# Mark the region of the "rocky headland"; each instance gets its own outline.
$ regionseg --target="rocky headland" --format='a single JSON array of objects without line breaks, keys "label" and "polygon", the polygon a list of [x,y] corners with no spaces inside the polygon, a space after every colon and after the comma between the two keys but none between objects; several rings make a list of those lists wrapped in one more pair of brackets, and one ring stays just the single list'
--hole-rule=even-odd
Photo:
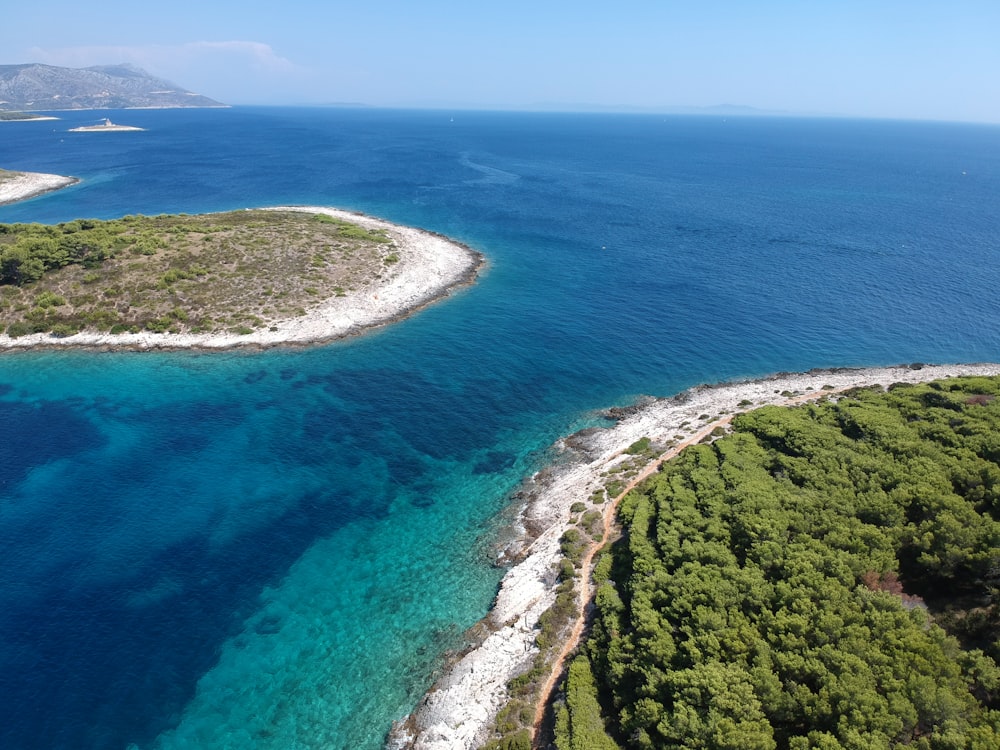
[{"label": "rocky headland", "polygon": [[587,430],[559,441],[555,447],[560,459],[551,467],[529,479],[521,496],[526,499],[517,519],[522,535],[501,554],[519,561],[506,574],[491,610],[481,624],[479,646],[452,662],[413,713],[395,724],[385,745],[394,750],[474,750],[490,738],[497,713],[508,701],[508,681],[531,668],[538,650],[535,641],[539,617],[555,602],[561,537],[570,526],[571,505],[604,489],[608,473],[632,457],[624,451],[644,437],[654,445],[671,446],[671,453],[704,438],[735,413],[770,404],[793,404],[856,387],[918,382],[968,375],[1000,375],[1000,364],[938,365],[913,364],[879,368],[815,370],[804,373],[783,373],[751,381],[697,386],[669,398],[647,400],[637,406],[614,410],[610,415],[621,420],[613,427]]}]

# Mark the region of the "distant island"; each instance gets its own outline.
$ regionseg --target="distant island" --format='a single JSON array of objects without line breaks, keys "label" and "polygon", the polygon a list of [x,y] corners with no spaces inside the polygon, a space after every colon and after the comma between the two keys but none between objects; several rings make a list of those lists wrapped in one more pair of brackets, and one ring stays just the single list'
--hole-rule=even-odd
[{"label": "distant island", "polygon": [[101,123],[93,125],[81,126],[69,129],[69,132],[113,132],[136,131],[144,131],[144,128],[134,126],[115,124],[109,118],[105,118]]},{"label": "distant island", "polygon": [[197,215],[129,216],[109,221],[81,219],[52,226],[39,224],[0,224],[0,349],[64,346],[128,349],[175,348],[219,348],[315,343],[348,336],[400,319],[475,278],[483,260],[480,254],[436,234],[334,209],[304,206]]},{"label": "distant island", "polygon": [[77,69],[32,63],[15,65],[0,65],[0,111],[14,111],[19,112],[94,109],[224,107],[228,106],[205,96],[188,91],[169,81],[155,77],[138,67],[127,64],[100,66]]},{"label": "distant island", "polygon": [[16,111],[0,111],[0,122],[21,122],[47,120],[56,120],[56,117]]}]

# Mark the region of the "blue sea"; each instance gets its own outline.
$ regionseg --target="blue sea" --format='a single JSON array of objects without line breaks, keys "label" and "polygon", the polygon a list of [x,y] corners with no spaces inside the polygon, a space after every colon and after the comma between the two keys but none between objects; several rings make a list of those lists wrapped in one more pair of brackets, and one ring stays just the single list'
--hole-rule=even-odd
[{"label": "blue sea", "polygon": [[[648,394],[666,396],[696,384],[816,367],[1000,360],[1000,130],[998,126],[882,121],[243,107],[234,109],[64,113],[59,121],[0,123],[0,167],[78,176],[77,186],[0,209],[0,222],[43,222],[292,204],[333,205],[444,233],[485,253],[489,263],[478,282],[406,320],[359,338],[308,349],[215,353],[32,352],[0,354],[0,747],[7,749],[377,749],[393,721],[411,711],[468,628],[487,612],[503,571],[493,565],[494,548],[520,480],[545,465],[556,437],[601,422],[600,410]],[[147,132],[67,133],[104,115]]]}]

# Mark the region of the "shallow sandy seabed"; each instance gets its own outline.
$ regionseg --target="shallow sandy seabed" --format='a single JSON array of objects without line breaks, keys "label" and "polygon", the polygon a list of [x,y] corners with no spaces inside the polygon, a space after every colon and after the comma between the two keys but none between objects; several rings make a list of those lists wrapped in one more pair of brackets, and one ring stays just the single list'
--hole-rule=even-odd
[{"label": "shallow sandy seabed", "polygon": [[479,646],[450,665],[412,715],[394,725],[386,744],[389,749],[452,750],[477,748],[489,739],[497,712],[505,704],[507,682],[530,667],[537,652],[534,642],[537,619],[555,600],[558,561],[561,557],[559,539],[569,526],[570,505],[588,498],[607,481],[601,474],[630,457],[622,452],[643,436],[663,445],[681,436],[688,438],[711,427],[718,417],[767,405],[789,403],[783,392],[801,395],[813,393],[817,399],[833,390],[901,382],[913,383],[966,375],[1000,375],[1000,364],[977,364],[824,370],[778,375],[752,381],[695,387],[671,398],[650,400],[611,428],[589,430],[556,443],[557,463],[531,479],[524,493],[530,497],[518,518],[523,529],[531,529],[536,533],[523,535],[522,547],[505,550],[505,554],[524,559],[506,573],[492,609],[480,626],[487,634]]},{"label": "shallow sandy seabed", "polygon": [[80,182],[77,178],[51,174],[27,172],[16,172],[14,176],[0,181],[0,205],[13,203],[66,187]]},{"label": "shallow sandy seabed", "polygon": [[245,335],[231,333],[179,334],[145,332],[117,334],[84,331],[70,336],[56,338],[46,332],[14,338],[0,334],[0,349],[83,348],[126,350],[197,349],[211,350],[250,347],[315,344],[358,334],[368,329],[395,321],[448,294],[453,287],[473,281],[483,262],[483,256],[467,247],[437,234],[338,209],[319,207],[273,207],[265,210],[321,213],[371,229],[383,229],[397,241],[399,259],[383,276],[366,287],[342,297],[333,297],[305,315],[277,322],[268,329],[257,330]]}]

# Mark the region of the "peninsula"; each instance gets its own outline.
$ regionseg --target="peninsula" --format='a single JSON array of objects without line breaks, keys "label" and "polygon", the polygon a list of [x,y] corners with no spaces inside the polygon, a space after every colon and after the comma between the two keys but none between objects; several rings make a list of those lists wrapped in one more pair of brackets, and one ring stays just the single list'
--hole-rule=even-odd
[{"label": "peninsula", "polygon": [[[881,368],[820,370],[794,374],[785,373],[758,380],[696,387],[668,399],[651,399],[636,406],[612,409],[606,416],[618,421],[613,427],[590,429],[557,442],[560,459],[528,481],[519,496],[524,500],[518,517],[520,534],[501,551],[499,560],[516,562],[503,579],[492,610],[469,637],[478,645],[452,662],[412,715],[396,723],[387,740],[387,748],[425,750],[534,747],[540,714],[535,704],[545,706],[556,679],[563,675],[563,663],[583,629],[591,592],[592,556],[608,536],[620,501],[633,487],[687,447],[723,436],[734,416],[767,405],[796,405],[837,396],[852,389],[973,376],[999,376],[1000,364],[949,365],[937,366],[915,364]],[[572,745],[602,748],[607,744]]]},{"label": "peninsula", "polygon": [[0,122],[26,122],[52,120],[56,120],[60,118],[52,116],[12,111],[4,111],[0,110]]},{"label": "peninsula", "polygon": [[151,75],[142,69],[130,64],[104,65],[78,69],[33,63],[9,65],[0,65],[0,109],[20,112],[84,109],[226,107],[222,103],[184,89],[171,82]]},{"label": "peninsula", "polygon": [[113,221],[79,220],[57,225],[0,225],[0,349],[79,347],[110,349],[215,349],[319,343],[349,336],[400,319],[473,280],[484,262],[481,254],[440,235],[341,210],[319,207],[279,207],[192,216],[129,216]]},{"label": "peninsula", "polygon": [[79,182],[78,178],[42,173],[12,171],[0,169],[0,205],[9,204],[30,198],[75,184]]}]

